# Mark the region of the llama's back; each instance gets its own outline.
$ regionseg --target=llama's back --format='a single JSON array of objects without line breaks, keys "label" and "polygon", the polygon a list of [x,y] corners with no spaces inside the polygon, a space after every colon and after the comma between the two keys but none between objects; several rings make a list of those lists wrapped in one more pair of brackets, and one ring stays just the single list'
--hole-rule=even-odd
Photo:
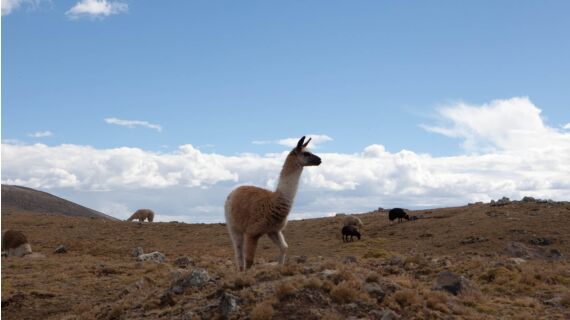
[{"label": "llama's back", "polygon": [[228,226],[240,231],[246,232],[248,228],[251,228],[257,225],[264,220],[264,213],[271,205],[271,201],[274,196],[274,193],[265,189],[253,186],[240,186],[231,192],[226,199],[225,208],[225,215]]}]

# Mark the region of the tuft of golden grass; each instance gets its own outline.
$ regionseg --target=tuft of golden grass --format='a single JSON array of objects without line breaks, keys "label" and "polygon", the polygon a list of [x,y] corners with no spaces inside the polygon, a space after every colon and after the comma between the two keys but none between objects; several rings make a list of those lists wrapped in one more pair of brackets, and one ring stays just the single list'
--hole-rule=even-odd
[{"label": "tuft of golden grass", "polygon": [[335,302],[340,303],[348,303],[352,302],[359,296],[360,290],[360,285],[355,281],[344,281],[333,288],[330,293],[331,297]]},{"label": "tuft of golden grass", "polygon": [[293,281],[283,281],[276,285],[275,292],[276,296],[280,301],[285,299],[291,296],[296,292],[297,288],[297,283]]},{"label": "tuft of golden grass", "polygon": [[449,309],[447,305],[449,300],[449,297],[447,293],[439,291],[430,291],[425,294],[426,298],[426,306],[431,309],[439,311],[443,313],[448,314],[450,310]]},{"label": "tuft of golden grass", "polygon": [[310,289],[320,289],[323,285],[323,281],[317,277],[308,277],[304,282],[303,286]]},{"label": "tuft of golden grass", "polygon": [[416,290],[410,289],[404,289],[394,293],[393,297],[394,301],[398,303],[401,307],[405,308],[406,307],[418,305],[420,304],[422,300],[420,296],[418,294]]},{"label": "tuft of golden grass", "polygon": [[250,315],[252,320],[271,320],[274,314],[274,309],[272,305],[271,301],[264,301],[254,306],[252,310]]},{"label": "tuft of golden grass", "polygon": [[231,276],[227,280],[224,284],[225,288],[230,288],[238,290],[240,290],[244,288],[249,287],[255,284],[256,280],[252,275],[244,273],[238,273],[237,275]]}]

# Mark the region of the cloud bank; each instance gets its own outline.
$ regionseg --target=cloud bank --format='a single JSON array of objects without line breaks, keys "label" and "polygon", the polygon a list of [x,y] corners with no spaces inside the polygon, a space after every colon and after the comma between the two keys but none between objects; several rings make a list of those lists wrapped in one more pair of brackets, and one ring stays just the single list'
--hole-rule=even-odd
[{"label": "cloud bank", "polygon": [[[322,166],[307,168],[303,174],[299,193],[291,218],[297,218],[330,215],[336,212],[355,212],[397,206],[412,208],[459,205],[474,201],[486,201],[504,196],[519,198],[526,195],[567,201],[570,191],[570,132],[548,127],[540,116],[540,111],[528,98],[514,98],[506,100],[499,100],[480,106],[467,105],[462,103],[442,108],[439,112],[445,125],[425,126],[427,130],[460,139],[468,153],[456,156],[436,157],[407,150],[392,152],[387,150],[380,144],[371,145],[354,154],[332,153],[317,153],[323,160]],[[118,217],[124,217],[140,207],[151,207],[163,215],[162,219],[207,222],[223,221],[223,204],[226,196],[237,185],[252,184],[273,189],[287,152],[260,155],[248,154],[229,156],[204,152],[189,144],[181,146],[173,153],[160,153],[134,148],[97,149],[89,146],[71,145],[48,146],[43,144],[28,145],[3,143],[2,148],[3,183],[21,185],[53,192]]]}]

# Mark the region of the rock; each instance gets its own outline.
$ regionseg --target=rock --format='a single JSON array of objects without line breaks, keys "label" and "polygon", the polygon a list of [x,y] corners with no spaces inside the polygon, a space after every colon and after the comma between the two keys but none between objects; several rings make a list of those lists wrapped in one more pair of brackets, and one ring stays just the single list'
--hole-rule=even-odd
[{"label": "rock", "polygon": [[229,319],[233,313],[235,313],[238,309],[238,302],[237,298],[233,295],[225,292],[222,292],[220,298],[220,302],[218,307],[221,314],[224,319]]},{"label": "rock", "polygon": [[553,244],[553,241],[550,239],[542,237],[535,237],[531,239],[530,238],[529,242],[534,245],[541,246],[545,246]]},{"label": "rock", "polygon": [[554,307],[560,307],[561,305],[561,301],[562,301],[561,297],[554,297],[552,298],[544,301],[544,304]]},{"label": "rock", "polygon": [[536,202],[536,199],[532,197],[528,196],[524,196],[526,197],[523,197],[521,201],[524,202]]},{"label": "rock", "polygon": [[347,216],[347,214],[343,213],[338,213],[334,216],[337,217],[343,217]]},{"label": "rock", "polygon": [[315,268],[311,266],[304,266],[301,271],[302,273],[306,275],[308,274],[312,274],[316,272]]},{"label": "rock", "polygon": [[350,310],[354,310],[358,309],[358,305],[356,303],[352,302],[353,303],[349,303],[345,305],[345,309],[346,308]]},{"label": "rock", "polygon": [[156,251],[155,252],[144,254],[142,254],[137,257],[137,261],[153,261],[157,263],[163,263],[165,260],[165,256],[163,253]]},{"label": "rock", "polygon": [[506,246],[505,250],[507,254],[513,257],[522,258],[530,258],[531,256],[528,248],[523,244],[519,242],[511,242]]},{"label": "rock", "polygon": [[506,261],[512,265],[520,265],[527,262],[525,261],[527,260],[520,258],[510,258]]},{"label": "rock", "polygon": [[457,275],[452,273],[448,271],[443,272],[439,273],[434,286],[432,289],[435,290],[442,290],[450,292],[454,295],[458,295],[459,293],[471,288],[473,288],[469,280],[461,275]]},{"label": "rock", "polygon": [[511,203],[510,199],[506,197],[504,197],[496,201],[492,200],[491,202],[491,206],[501,206],[506,205]]},{"label": "rock", "polygon": [[553,248],[555,249],[551,249],[547,252],[546,257],[550,259],[557,260],[562,258],[562,256],[561,252],[557,249]]},{"label": "rock", "polygon": [[131,253],[131,254],[133,257],[137,257],[143,254],[144,254],[143,249],[140,247],[136,247],[135,249],[134,247]]},{"label": "rock", "polygon": [[386,310],[388,311],[385,311],[383,316],[381,320],[395,320],[400,318],[400,316],[398,314],[391,310]]},{"label": "rock", "polygon": [[379,284],[381,288],[386,294],[390,294],[395,292],[401,289],[401,286],[395,283],[385,279],[381,281],[380,280]]},{"label": "rock", "polygon": [[344,265],[345,264],[357,263],[357,258],[354,256],[346,256],[343,261]]},{"label": "rock", "polygon": [[177,303],[176,302],[172,296],[172,293],[169,291],[165,291],[160,297],[160,304],[159,302],[160,307],[173,306]]},{"label": "rock", "polygon": [[185,268],[192,264],[193,264],[193,260],[190,258],[186,256],[182,257],[180,257],[174,260],[173,265],[178,267],[181,268]]},{"label": "rock", "polygon": [[381,303],[384,299],[386,295],[385,291],[384,290],[379,284],[375,283],[366,283],[364,286],[364,290],[372,297],[376,299],[378,303]]},{"label": "rock", "polygon": [[174,282],[171,287],[171,289],[174,293],[179,294],[183,293],[187,288],[192,287],[201,287],[205,285],[210,279],[208,272],[204,269],[200,268],[196,268],[189,272],[177,276]]},{"label": "rock", "polygon": [[330,277],[335,275],[339,272],[336,270],[326,269],[321,272],[321,275],[325,277]]},{"label": "rock", "polygon": [[300,264],[305,263],[307,262],[308,258],[308,257],[303,255],[301,256],[297,256],[294,258],[294,262],[295,261]]},{"label": "rock", "polygon": [[478,236],[470,236],[460,241],[460,243],[464,245],[466,244],[470,244],[484,242],[488,241],[488,239],[484,237]]},{"label": "rock", "polygon": [[381,319],[383,317],[384,313],[385,312],[375,309],[371,310],[367,313],[371,316],[372,319]]},{"label": "rock", "polygon": [[63,253],[67,253],[67,247],[64,245],[59,245],[54,251],[54,253],[62,254]]}]

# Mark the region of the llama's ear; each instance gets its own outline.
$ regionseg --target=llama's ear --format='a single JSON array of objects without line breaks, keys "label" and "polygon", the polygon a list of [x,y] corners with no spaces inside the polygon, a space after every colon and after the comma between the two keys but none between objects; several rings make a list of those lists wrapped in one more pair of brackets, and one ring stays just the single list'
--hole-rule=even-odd
[{"label": "llama's ear", "polygon": [[305,136],[304,136],[298,141],[297,148],[298,149],[299,149],[303,148],[303,144],[305,139]]},{"label": "llama's ear", "polygon": [[308,145],[312,138],[309,138],[306,143],[303,144],[303,148],[307,147],[307,145]]}]

